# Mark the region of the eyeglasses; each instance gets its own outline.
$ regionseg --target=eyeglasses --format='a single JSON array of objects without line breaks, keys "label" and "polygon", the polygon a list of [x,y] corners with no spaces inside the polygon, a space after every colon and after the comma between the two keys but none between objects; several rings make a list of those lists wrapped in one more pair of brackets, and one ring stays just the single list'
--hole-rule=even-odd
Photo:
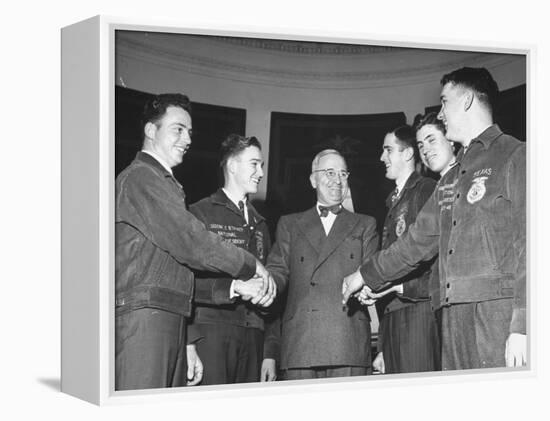
[{"label": "eyeglasses", "polygon": [[349,178],[350,172],[345,170],[340,170],[338,171],[332,168],[329,168],[325,169],[320,169],[312,171],[313,172],[317,172],[324,171],[324,172],[326,176],[329,180],[335,180],[337,176],[337,174],[340,178],[345,180]]}]

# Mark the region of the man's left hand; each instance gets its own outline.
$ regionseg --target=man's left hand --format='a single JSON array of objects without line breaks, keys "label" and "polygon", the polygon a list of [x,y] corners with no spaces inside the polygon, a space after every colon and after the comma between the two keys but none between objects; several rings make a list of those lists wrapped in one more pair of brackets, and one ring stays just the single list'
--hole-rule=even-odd
[{"label": "man's left hand", "polygon": [[514,367],[525,366],[527,363],[527,335],[516,333],[511,333],[508,338],[506,342],[505,358],[507,367]]},{"label": "man's left hand", "polygon": [[342,286],[343,302],[344,306],[346,304],[352,294],[362,289],[365,284],[359,269],[358,270],[344,278]]},{"label": "man's left hand", "polygon": [[187,385],[192,386],[197,385],[202,380],[203,374],[203,365],[196,351],[196,348],[194,344],[190,344],[192,345],[187,345],[186,352],[187,350],[187,363],[188,367],[187,372]]}]

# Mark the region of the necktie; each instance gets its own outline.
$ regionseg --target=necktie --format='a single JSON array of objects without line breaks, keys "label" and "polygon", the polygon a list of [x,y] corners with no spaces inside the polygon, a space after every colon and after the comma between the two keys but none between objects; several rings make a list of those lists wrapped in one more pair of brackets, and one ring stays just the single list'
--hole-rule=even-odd
[{"label": "necktie", "polygon": [[392,194],[391,198],[391,202],[393,203],[398,199],[399,195],[399,190],[396,188]]},{"label": "necktie", "polygon": [[341,204],[338,204],[330,206],[326,207],[326,206],[319,205],[320,217],[324,217],[328,216],[329,211],[333,213],[333,214],[337,214],[341,212],[342,208]]},{"label": "necktie", "polygon": [[243,201],[239,201],[238,204],[239,209],[244,220],[246,221],[246,219],[244,207],[244,203]]}]

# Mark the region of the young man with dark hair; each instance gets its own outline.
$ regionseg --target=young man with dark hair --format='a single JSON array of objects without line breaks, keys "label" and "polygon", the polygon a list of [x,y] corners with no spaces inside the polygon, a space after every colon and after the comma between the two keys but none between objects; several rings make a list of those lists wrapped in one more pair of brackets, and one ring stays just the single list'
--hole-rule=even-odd
[{"label": "young man with dark hair", "polygon": [[191,313],[194,278],[190,268],[220,272],[245,280],[257,276],[263,279],[260,295],[273,296],[274,286],[261,262],[245,251],[225,242],[218,236],[206,230],[203,224],[186,210],[184,191],[172,173],[172,168],[180,164],[191,143],[192,124],[189,98],[180,94],[164,94],[156,96],[145,106],[143,131],[144,135],[143,147],[134,160],[116,179],[115,196],[115,390],[124,390],[181,386],[198,383],[202,376],[202,365],[195,351],[192,337],[187,337],[186,319]]},{"label": "young man with dark hair", "polygon": [[[406,373],[438,370],[440,366],[440,350],[435,317],[431,307],[430,298],[429,281],[432,261],[421,264],[415,271],[387,286],[376,302],[380,323],[378,338],[378,354],[373,363],[373,368],[383,373]],[[386,134],[383,146],[383,152],[380,159],[386,167],[386,178],[395,181],[396,188],[388,197],[386,202],[388,210],[384,225],[381,249],[385,249],[407,232],[408,228],[415,220],[418,213],[432,193],[435,185],[435,180],[419,175],[415,170],[419,159],[415,134],[410,126],[401,126]]]},{"label": "young man with dark hair", "polygon": [[445,123],[447,139],[462,144],[456,163],[446,175],[452,182],[443,203],[439,203],[437,195],[432,195],[407,233],[387,249],[376,255],[354,273],[345,278],[342,288],[345,301],[365,284],[374,292],[387,280],[397,279],[413,270],[419,262],[429,259],[439,252],[439,267],[442,296],[442,369],[466,369],[525,365],[527,361],[526,302],[526,145],[503,132],[493,122],[493,100],[497,92],[496,84],[486,69],[463,68],[444,76],[442,82],[440,119]]},{"label": "young man with dark hair", "polygon": [[[278,356],[278,337],[268,333],[276,333],[276,328],[266,333],[266,324],[270,326],[273,317],[260,308],[264,303],[258,293],[261,289],[261,280],[243,281],[222,276],[215,277],[210,273],[199,273],[197,277],[195,292],[196,305],[193,325],[199,329],[203,337],[196,345],[204,365],[203,385],[267,381],[276,380],[276,360]],[[257,192],[259,183],[263,177],[263,160],[260,144],[256,138],[231,134],[223,141],[220,150],[220,162],[224,176],[224,186],[208,197],[190,206],[190,211],[212,231],[234,245],[250,252],[264,264],[271,245],[268,227],[265,220],[250,202],[249,195]]]}]

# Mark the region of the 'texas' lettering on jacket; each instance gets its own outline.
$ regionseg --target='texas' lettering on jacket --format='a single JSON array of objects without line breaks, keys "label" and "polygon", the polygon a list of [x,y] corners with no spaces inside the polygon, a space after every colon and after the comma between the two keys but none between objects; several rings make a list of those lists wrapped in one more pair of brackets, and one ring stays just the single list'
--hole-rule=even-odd
[{"label": "'texas' lettering on jacket", "polygon": [[[493,173],[493,168],[482,168],[484,169],[477,170],[473,172],[472,181],[466,196],[468,203],[474,204],[482,199],[485,195],[487,190],[486,185],[487,181]],[[456,196],[456,186],[459,179],[456,179],[449,183],[440,183],[437,188],[438,192],[438,203],[442,211],[450,210]]]}]

